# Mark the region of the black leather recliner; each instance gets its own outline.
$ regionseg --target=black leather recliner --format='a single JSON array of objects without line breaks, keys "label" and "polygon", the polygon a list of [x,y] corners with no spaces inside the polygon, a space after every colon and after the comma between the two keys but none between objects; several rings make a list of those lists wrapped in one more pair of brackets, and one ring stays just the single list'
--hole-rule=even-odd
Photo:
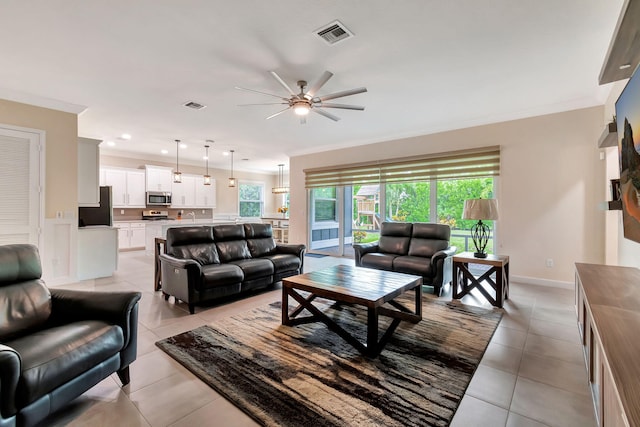
[{"label": "black leather recliner", "polygon": [[26,244],[0,245],[0,426],[33,426],[116,371],[124,386],[129,383],[129,365],[136,359],[137,343],[137,327],[139,292],[112,293],[48,289],[41,279],[41,265],[38,250],[35,246]]},{"label": "black leather recliner", "polygon": [[188,304],[190,314],[194,313],[195,305],[202,302],[247,291],[265,288],[284,278],[303,273],[305,245],[277,244],[273,238],[271,224],[224,224],[212,226],[196,226],[168,228],[166,239],[166,254],[160,254],[162,281],[162,291],[166,300],[171,296]]},{"label": "black leather recliner", "polygon": [[355,258],[355,265],[357,266],[418,275],[423,277],[423,285],[432,286],[436,295],[440,295],[444,285],[452,281],[452,256],[456,253],[457,247],[449,245],[450,235],[450,227],[444,224],[424,223],[408,223],[382,222],[379,241],[366,244],[354,244]]}]

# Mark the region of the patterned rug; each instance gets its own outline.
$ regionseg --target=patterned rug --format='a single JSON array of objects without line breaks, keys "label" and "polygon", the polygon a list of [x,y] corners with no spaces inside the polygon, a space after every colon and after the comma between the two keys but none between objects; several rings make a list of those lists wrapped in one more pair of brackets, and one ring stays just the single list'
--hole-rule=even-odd
[{"label": "patterned rug", "polygon": [[[371,360],[366,358],[323,324],[313,323],[290,327],[281,325],[281,306],[278,302],[162,340],[155,344],[261,424],[268,426],[445,426],[449,424],[502,315],[501,310],[490,310],[464,305],[456,301],[442,303],[425,294],[423,298],[423,320],[417,324],[402,322],[378,358]],[[327,303],[322,305],[323,310],[348,330],[365,341],[366,310],[356,306]]]}]

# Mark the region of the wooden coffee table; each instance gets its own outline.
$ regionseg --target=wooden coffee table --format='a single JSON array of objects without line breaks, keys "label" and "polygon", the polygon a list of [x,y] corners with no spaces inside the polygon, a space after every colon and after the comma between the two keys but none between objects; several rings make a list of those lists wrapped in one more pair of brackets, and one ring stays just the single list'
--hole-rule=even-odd
[{"label": "wooden coffee table", "polygon": [[[314,322],[322,322],[366,356],[375,358],[380,353],[402,320],[417,324],[422,318],[422,278],[418,276],[344,265],[332,267],[283,279],[282,308],[282,324],[290,326]],[[312,302],[318,297],[344,303],[358,304],[367,307],[367,341],[365,345],[316,307]],[[410,290],[415,290],[415,309],[411,310],[393,299]],[[389,317],[394,319],[378,341],[379,316]],[[289,295],[300,304],[289,312]],[[298,317],[305,309],[312,314],[308,316]],[[307,291],[310,295],[304,296],[297,291]],[[387,303],[392,307],[383,307]]]}]

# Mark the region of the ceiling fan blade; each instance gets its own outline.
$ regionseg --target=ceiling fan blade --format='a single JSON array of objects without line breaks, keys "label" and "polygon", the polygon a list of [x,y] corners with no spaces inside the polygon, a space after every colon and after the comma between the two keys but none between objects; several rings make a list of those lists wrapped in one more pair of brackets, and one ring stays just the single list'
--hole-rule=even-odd
[{"label": "ceiling fan blade", "polygon": [[255,90],[236,86],[235,89],[247,91],[257,93],[266,95],[276,97],[282,100],[287,101],[288,101],[288,98],[282,97],[282,96],[264,92],[259,91]]},{"label": "ceiling fan blade", "polygon": [[306,93],[304,96],[308,99],[312,99],[320,88],[333,76],[333,73],[329,72],[330,71],[325,71],[322,75],[310,88]]},{"label": "ceiling fan blade", "polygon": [[287,84],[284,80],[282,80],[276,72],[272,71],[270,71],[270,73],[290,94],[295,96],[296,94]]},{"label": "ceiling fan blade", "polygon": [[336,108],[340,109],[357,110],[362,111],[366,108],[364,106],[352,105],[343,104],[327,103],[321,103],[317,105],[317,107],[326,108]]},{"label": "ceiling fan blade", "polygon": [[349,96],[365,92],[368,90],[364,87],[353,89],[334,93],[314,98],[313,101],[316,102],[322,102],[328,100],[342,97]]},{"label": "ceiling fan blade", "polygon": [[271,116],[266,117],[265,121],[266,120],[268,120],[277,116],[285,112],[291,108],[289,107],[276,113],[271,115]]},{"label": "ceiling fan blade", "polygon": [[238,106],[246,106],[265,105],[288,105],[288,103],[284,102],[280,102],[282,103],[260,103],[242,104],[238,104]]},{"label": "ceiling fan blade", "polygon": [[341,119],[340,118],[332,114],[318,108],[312,108],[311,111],[326,117],[334,121],[338,121]]}]

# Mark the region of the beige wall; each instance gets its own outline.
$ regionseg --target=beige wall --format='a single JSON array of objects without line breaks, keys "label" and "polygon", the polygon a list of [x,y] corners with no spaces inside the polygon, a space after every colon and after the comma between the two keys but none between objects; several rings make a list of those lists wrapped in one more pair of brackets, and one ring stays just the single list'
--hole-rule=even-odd
[{"label": "beige wall", "polygon": [[[238,214],[238,188],[228,188],[229,170],[209,168],[209,173],[216,182],[216,187],[217,207],[213,210],[214,214]],[[234,174],[237,179],[258,182],[263,182],[265,185],[265,206],[264,210],[265,214],[269,214],[274,213],[281,204],[282,200],[282,196],[272,195],[271,188],[277,185],[277,175],[246,172],[234,169]],[[175,168],[175,163],[164,163],[156,161],[147,161],[138,159],[101,155],[100,160],[100,166],[111,166],[124,167],[138,169],[144,169],[145,164]],[[187,164],[180,164],[180,172],[188,174],[204,174],[206,168]]]},{"label": "beige wall", "polygon": [[[553,281],[572,282],[575,261],[600,263],[604,261],[604,229],[605,211],[599,209],[597,205],[605,199],[605,162],[600,159],[597,142],[604,125],[604,106],[591,108],[471,128],[301,156],[291,157],[291,241],[305,243],[307,234],[307,196],[304,187],[304,169],[334,165],[337,159],[356,159],[361,162],[479,147],[501,145],[501,170],[496,197],[499,201],[501,218],[497,223],[497,252],[510,255],[511,275]],[[553,258],[555,266],[551,268],[546,267],[546,258]]]},{"label": "beige wall", "polygon": [[77,140],[78,136],[77,115],[73,114],[0,99],[0,123],[27,128],[46,131],[45,150],[46,157],[45,164],[46,173],[45,180],[45,218],[55,218],[58,211],[75,216],[78,208],[77,183]]}]

